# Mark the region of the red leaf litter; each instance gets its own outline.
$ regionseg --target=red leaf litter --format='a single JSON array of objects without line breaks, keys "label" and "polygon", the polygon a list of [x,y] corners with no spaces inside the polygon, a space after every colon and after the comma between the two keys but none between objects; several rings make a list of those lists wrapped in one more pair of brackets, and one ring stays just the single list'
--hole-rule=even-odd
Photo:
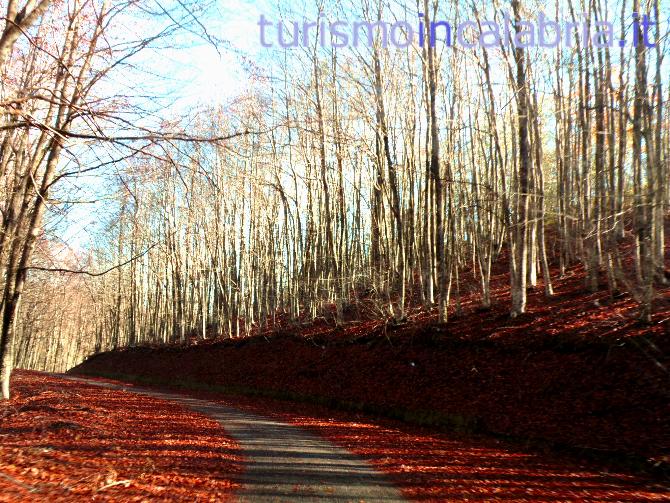
[{"label": "red leaf litter", "polygon": [[[584,266],[571,266],[561,275],[556,263],[553,270],[554,297],[546,299],[541,280],[537,288],[529,290],[527,313],[510,319],[509,266],[503,256],[495,263],[491,284],[493,305],[482,310],[478,274],[470,269],[461,275],[459,302],[454,299],[448,324],[437,323],[437,313],[410,302],[407,323],[396,324],[378,318],[374,300],[363,299],[346,307],[344,325],[338,326],[328,317],[300,323],[283,319],[256,335],[237,339],[214,338],[164,346],[151,344],[97,354],[70,372],[92,376],[104,376],[158,383],[202,386],[324,403],[353,404],[355,410],[372,410],[391,417],[430,416],[422,424],[436,424],[452,417],[477,426],[480,431],[526,439],[534,439],[611,455],[642,457],[666,470],[670,462],[670,285],[657,285],[652,324],[646,325],[638,322],[639,305],[629,294],[608,291],[603,277],[599,292],[586,292]],[[625,249],[625,268],[634,272],[632,246]],[[667,229],[666,259],[670,264],[670,224]]]},{"label": "red leaf litter", "polygon": [[145,501],[230,501],[237,484],[232,479],[241,472],[242,461],[238,446],[216,421],[170,402],[121,391],[105,389],[34,373],[18,371],[13,379],[13,399],[7,402],[0,402],[0,502]]},{"label": "red leaf litter", "polygon": [[363,415],[334,411],[321,406],[291,403],[277,400],[231,397],[198,391],[198,396],[273,417],[310,430],[344,447],[368,460],[379,470],[386,473],[408,499],[416,501],[455,502],[475,501],[536,502],[625,502],[670,501],[670,486],[653,479],[641,476],[607,471],[555,453],[525,450],[505,441],[482,436],[437,433],[426,428],[414,427],[396,421],[372,419]]}]

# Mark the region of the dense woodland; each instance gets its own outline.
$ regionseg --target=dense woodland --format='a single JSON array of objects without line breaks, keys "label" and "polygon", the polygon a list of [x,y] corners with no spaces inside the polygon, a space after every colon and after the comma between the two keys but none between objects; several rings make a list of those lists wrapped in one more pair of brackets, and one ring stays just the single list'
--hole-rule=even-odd
[{"label": "dense woodland", "polygon": [[[205,40],[211,38],[197,16],[209,7],[203,3],[81,0],[0,0],[4,18],[0,23],[0,148],[2,321],[0,349],[5,396],[12,367],[64,371],[94,351],[150,343],[185,342],[191,338],[242,337],[276,325],[327,317],[337,324],[349,321],[363,298],[379,318],[402,324],[410,308],[433,310],[441,323],[459,311],[465,271],[476,277],[482,308],[490,307],[492,266],[504,262],[509,271],[509,311],[512,318],[524,314],[528,289],[539,288],[552,297],[552,281],[576,264],[584,267],[586,292],[606,288],[613,297],[625,292],[638,302],[640,322],[650,322],[658,289],[667,282],[664,227],[670,196],[670,98],[667,21],[651,28],[655,47],[647,47],[632,21],[633,11],[668,20],[668,4],[657,0],[494,0],[486,2],[419,0],[402,7],[386,0],[317,2],[307,6],[315,19],[417,19],[417,11],[427,20],[497,19],[504,10],[517,20],[533,17],[542,7],[549,17],[580,22],[585,11],[589,22],[614,19],[630,42],[627,47],[599,47],[574,35],[574,43],[551,49],[512,46],[470,49],[415,43],[404,49],[383,45],[378,32],[372,45],[346,48],[312,46],[264,52],[268,64],[248,64],[248,81],[234,99],[150,123],[139,120],[154,89],[135,88],[133,96],[113,85],[120,72],[132,71],[138,54],[184,31]],[[84,202],[69,199],[73,186],[98,177],[106,179],[102,230],[89,248],[74,250],[60,239],[59,219]],[[135,41],[121,28],[132,19],[160,19],[155,32]],[[297,18],[278,8],[276,17]]]}]

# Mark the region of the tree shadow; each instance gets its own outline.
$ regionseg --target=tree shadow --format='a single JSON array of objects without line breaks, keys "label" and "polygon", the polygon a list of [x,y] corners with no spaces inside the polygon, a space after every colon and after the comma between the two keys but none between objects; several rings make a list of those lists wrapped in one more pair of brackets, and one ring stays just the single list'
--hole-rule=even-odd
[{"label": "tree shadow", "polygon": [[[47,500],[47,495],[70,501],[89,500],[93,497],[111,500],[191,501],[210,498],[215,494],[221,499],[230,498],[242,465],[239,449],[216,421],[172,403],[145,396],[48,378],[40,379],[19,374],[16,380],[17,397],[12,404],[15,412],[0,422],[0,465],[17,467],[12,476],[23,485],[36,488],[37,500]],[[55,427],[51,425],[77,425],[71,428]],[[23,490],[15,482],[13,491]],[[25,493],[19,501],[31,496]],[[0,494],[4,490],[0,480]]]}]

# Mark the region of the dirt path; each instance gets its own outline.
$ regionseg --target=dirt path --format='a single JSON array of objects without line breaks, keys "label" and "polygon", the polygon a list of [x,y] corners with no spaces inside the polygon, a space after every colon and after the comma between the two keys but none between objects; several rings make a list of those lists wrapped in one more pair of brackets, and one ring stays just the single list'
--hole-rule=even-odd
[{"label": "dirt path", "polygon": [[163,393],[145,389],[129,387],[68,376],[58,376],[92,385],[121,390],[176,402],[195,411],[206,414],[215,419],[224,427],[229,435],[240,444],[246,461],[245,470],[240,481],[242,488],[236,495],[241,502],[327,501],[332,502],[404,502],[399,491],[388,482],[384,476],[373,469],[368,463],[351,453],[321,438],[294,426],[262,416],[252,414],[215,403],[175,394]]}]

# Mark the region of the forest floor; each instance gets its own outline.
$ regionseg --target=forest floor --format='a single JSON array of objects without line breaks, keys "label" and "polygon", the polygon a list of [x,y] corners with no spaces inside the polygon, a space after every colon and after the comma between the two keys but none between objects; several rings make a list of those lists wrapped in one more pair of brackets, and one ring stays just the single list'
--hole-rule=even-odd
[{"label": "forest floor", "polygon": [[175,403],[116,390],[106,389],[36,373],[19,371],[13,378],[13,398],[8,402],[0,402],[0,502],[150,501],[220,501],[228,499],[237,487],[235,478],[241,471],[243,459],[238,446],[215,420],[203,414],[190,411]]},{"label": "forest floor", "polygon": [[244,469],[239,478],[239,489],[235,492],[234,500],[241,503],[297,501],[302,503],[315,501],[348,502],[377,501],[391,503],[401,503],[405,501],[396,487],[381,473],[363,459],[327,439],[284,421],[238,408],[235,404],[222,403],[162,390],[134,387],[124,383],[67,377],[86,383],[113,389],[118,389],[175,402],[215,419],[223,426],[227,434],[238,442],[243,456]]},{"label": "forest floor", "polygon": [[559,453],[551,449],[524,448],[517,443],[470,433],[441,432],[433,428],[414,426],[400,421],[375,417],[362,413],[335,411],[331,408],[312,404],[299,404],[283,400],[225,395],[209,391],[188,391],[189,395],[229,405],[307,429],[360,456],[388,475],[408,500],[442,502],[493,501],[546,503],[553,502],[620,502],[667,501],[670,496],[670,483],[651,477],[614,470],[590,461]]},{"label": "forest floor", "polygon": [[[337,412],[325,407],[275,400],[223,395],[208,391],[191,392],[179,398],[172,390],[150,390],[157,398],[147,397],[145,389],[130,384],[98,379],[103,388],[20,370],[15,378],[16,397],[4,408],[0,431],[0,501],[232,501],[307,501],[299,484],[292,490],[283,479],[279,484],[291,490],[276,500],[264,489],[262,494],[246,493],[232,480],[242,480],[257,456],[261,456],[250,479],[256,484],[274,475],[263,471],[284,470],[287,464],[265,460],[268,453],[285,452],[290,462],[327,464],[340,460],[346,468],[363,458],[384,473],[399,487],[406,498],[416,501],[522,501],[526,502],[589,501],[667,501],[670,488],[659,480],[600,468],[548,451],[521,448],[515,444],[481,435],[446,433],[355,413]],[[245,433],[238,446],[232,439],[237,422],[245,428],[257,418],[261,428],[272,429],[270,440],[261,434],[252,438]],[[185,410],[180,404],[208,404],[200,410],[211,418]],[[325,441],[341,447],[332,454],[319,443]],[[238,418],[221,418],[218,403],[226,416],[230,410]],[[344,468],[342,476],[362,477]],[[341,483],[327,477],[324,486]],[[364,495],[355,501],[379,501]],[[361,491],[352,484],[344,484],[344,489]],[[298,470],[292,469],[286,474],[295,478]],[[293,432],[286,442],[285,431]],[[315,438],[299,430],[311,431]],[[213,419],[224,423],[222,429]]]},{"label": "forest floor", "polygon": [[629,295],[611,297],[607,290],[585,294],[583,271],[576,266],[554,282],[555,295],[547,300],[540,287],[530,293],[527,314],[510,320],[506,273],[499,270],[493,279],[494,305],[486,311],[480,308],[477,288],[461,288],[461,314],[453,313],[448,324],[436,323],[434,314],[417,309],[409,313],[408,322],[399,326],[372,318],[335,327],[327,320],[295,327],[286,326],[246,339],[193,341],[187,345],[130,348],[94,356],[73,371],[80,374],[114,377],[143,382],[287,399],[404,420],[414,424],[472,433],[477,432],[570,451],[638,469],[650,468],[667,477],[670,456],[670,288],[658,289],[653,324],[644,326],[637,321],[638,306]]}]

